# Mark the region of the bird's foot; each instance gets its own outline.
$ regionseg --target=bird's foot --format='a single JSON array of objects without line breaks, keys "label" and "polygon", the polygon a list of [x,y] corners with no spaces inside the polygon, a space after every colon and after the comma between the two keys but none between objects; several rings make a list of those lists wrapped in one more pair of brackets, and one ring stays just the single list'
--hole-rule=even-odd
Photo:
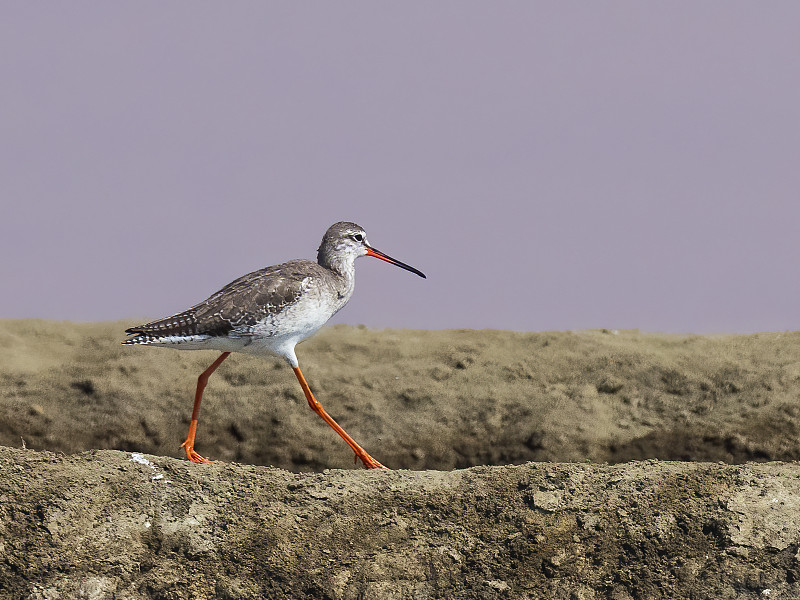
[{"label": "bird's foot", "polygon": [[180,446],[185,450],[187,458],[191,461],[195,463],[204,464],[213,464],[213,461],[207,459],[203,457],[196,452],[193,447],[193,443],[187,440]]},{"label": "bird's foot", "polygon": [[365,467],[369,469],[378,469],[391,470],[387,467],[386,467],[376,460],[369,455],[365,453],[363,456],[356,453],[354,462],[356,462],[360,459]]}]

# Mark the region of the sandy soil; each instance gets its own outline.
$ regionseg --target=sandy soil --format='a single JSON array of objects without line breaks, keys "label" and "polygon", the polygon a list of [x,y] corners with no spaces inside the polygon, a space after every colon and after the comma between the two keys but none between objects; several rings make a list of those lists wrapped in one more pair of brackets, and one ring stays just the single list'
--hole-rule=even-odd
[{"label": "sandy soil", "polygon": [[[632,332],[375,331],[341,326],[328,329],[298,348],[302,368],[324,407],[373,455],[389,467],[414,471],[368,472],[357,469],[347,446],[308,408],[291,370],[281,362],[233,355],[209,381],[200,420],[197,449],[217,463],[197,466],[180,459],[197,375],[215,358],[215,354],[120,346],[125,323],[74,324],[41,321],[0,321],[0,444],[9,447],[0,451],[0,596],[10,598],[582,598],[784,598],[800,595],[800,469],[792,464],[741,462],[796,460],[800,452],[800,333],[769,333],[746,336],[665,336]],[[650,458],[699,462],[631,462]]]},{"label": "sandy soil", "polygon": [[120,600],[177,599],[543,598],[570,599],[617,598],[792,598],[800,592],[800,528],[800,466],[783,463],[731,465],[648,461],[614,465],[543,463],[442,472],[329,470],[319,474],[294,474],[280,469],[228,463],[200,466],[176,459],[98,450],[66,457],[44,452],[0,449],[0,463],[6,476],[0,481],[2,557],[0,583],[3,598]]}]

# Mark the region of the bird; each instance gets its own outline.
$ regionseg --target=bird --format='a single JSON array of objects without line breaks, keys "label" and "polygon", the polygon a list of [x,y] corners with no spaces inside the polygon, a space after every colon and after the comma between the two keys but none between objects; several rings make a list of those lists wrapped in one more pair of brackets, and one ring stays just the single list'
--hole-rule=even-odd
[{"label": "bird", "polygon": [[188,460],[197,463],[213,463],[196,452],[195,445],[199,412],[204,390],[209,378],[233,351],[260,356],[272,355],[283,358],[293,370],[311,409],[340,435],[367,469],[387,469],[367,453],[325,410],[313,394],[299,366],[294,346],[315,333],[348,302],[354,292],[356,259],[362,256],[374,257],[426,278],[421,271],[378,250],[369,244],[365,230],[356,223],[341,221],[328,228],[318,249],[316,262],[300,259],[260,269],[239,277],[203,301],[180,313],[127,329],[125,333],[132,336],[122,342],[126,345],[165,347],[184,350],[221,350],[220,356],[198,377],[188,435],[182,445]]}]

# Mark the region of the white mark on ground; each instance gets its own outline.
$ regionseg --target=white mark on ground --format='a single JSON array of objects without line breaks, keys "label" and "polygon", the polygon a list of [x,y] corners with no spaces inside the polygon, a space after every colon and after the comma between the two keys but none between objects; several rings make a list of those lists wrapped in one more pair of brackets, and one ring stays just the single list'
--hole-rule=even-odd
[{"label": "white mark on ground", "polygon": [[[138,463],[149,467],[153,472],[151,479],[152,481],[164,479],[163,473],[157,472],[156,467],[147,459],[140,453],[135,452],[131,454],[130,462]],[[170,484],[173,482],[170,480],[165,480],[165,483]]]}]

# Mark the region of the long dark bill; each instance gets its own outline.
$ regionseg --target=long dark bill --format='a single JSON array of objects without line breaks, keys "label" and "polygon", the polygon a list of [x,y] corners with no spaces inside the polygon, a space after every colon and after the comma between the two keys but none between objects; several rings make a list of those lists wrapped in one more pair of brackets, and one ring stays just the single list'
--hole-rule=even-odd
[{"label": "long dark bill", "polygon": [[411,266],[397,260],[380,251],[369,246],[366,246],[367,252],[367,256],[371,256],[385,261],[409,271],[418,275],[423,278],[427,278],[422,272]]}]

